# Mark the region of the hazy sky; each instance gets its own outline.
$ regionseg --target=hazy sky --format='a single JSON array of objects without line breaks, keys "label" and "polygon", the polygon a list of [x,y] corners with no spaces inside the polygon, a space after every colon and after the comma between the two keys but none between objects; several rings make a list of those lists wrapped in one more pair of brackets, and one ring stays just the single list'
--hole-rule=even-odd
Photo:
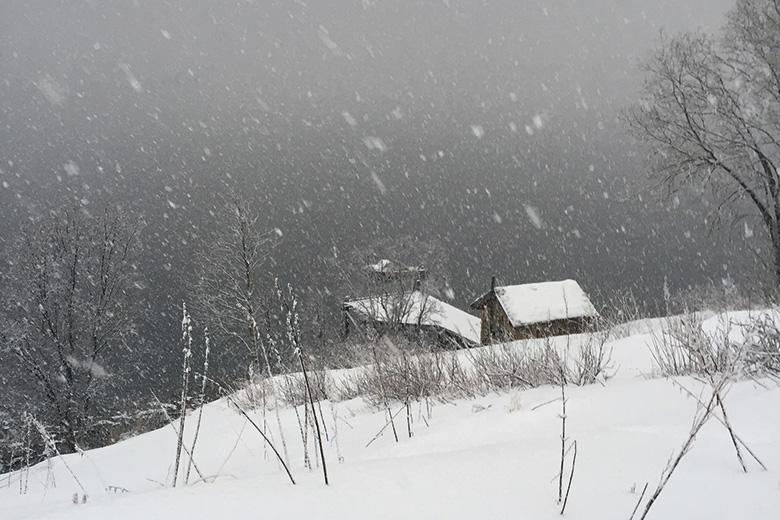
[{"label": "hazy sky", "polygon": [[306,291],[321,286],[330,278],[319,259],[378,238],[408,234],[441,240],[451,251],[449,276],[460,307],[485,288],[492,273],[508,284],[574,276],[591,292],[615,293],[629,288],[657,297],[665,276],[675,288],[736,272],[734,257],[703,234],[703,210],[693,202],[662,209],[651,192],[639,191],[643,174],[640,155],[617,120],[618,109],[636,100],[641,79],[638,64],[659,41],[661,31],[719,27],[730,0],[644,1],[637,0],[359,1],[41,1],[3,2],[0,8],[0,188],[0,238],[13,237],[17,222],[70,198],[89,206],[112,200],[144,213],[147,223],[145,241],[156,306],[176,306],[160,298],[183,291],[173,274],[186,266],[194,243],[215,226],[209,212],[225,185],[237,186],[253,199],[264,224],[284,231],[278,269]]}]

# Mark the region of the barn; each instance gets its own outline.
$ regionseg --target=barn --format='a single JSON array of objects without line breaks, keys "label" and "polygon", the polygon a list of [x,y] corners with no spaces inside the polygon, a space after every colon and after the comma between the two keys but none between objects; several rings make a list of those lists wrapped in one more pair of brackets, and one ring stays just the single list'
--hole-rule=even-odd
[{"label": "barn", "polygon": [[434,297],[416,290],[409,293],[375,296],[345,301],[343,305],[344,323],[344,333],[347,338],[356,331],[365,331],[369,328],[379,335],[399,335],[415,340],[423,338],[428,342],[447,349],[465,348],[478,345],[480,341],[480,319]]},{"label": "barn", "polygon": [[580,333],[591,329],[599,315],[586,294],[575,280],[567,280],[504,286],[497,286],[494,276],[491,285],[491,289],[471,304],[471,309],[481,311],[481,325],[480,340],[482,344],[498,343],[515,340]]}]

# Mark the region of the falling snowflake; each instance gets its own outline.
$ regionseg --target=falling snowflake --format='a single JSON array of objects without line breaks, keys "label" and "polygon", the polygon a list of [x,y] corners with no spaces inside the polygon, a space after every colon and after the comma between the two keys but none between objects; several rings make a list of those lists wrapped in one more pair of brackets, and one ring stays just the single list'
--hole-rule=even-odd
[{"label": "falling snowflake", "polygon": [[371,150],[375,149],[382,152],[386,151],[387,147],[381,138],[370,136],[368,136],[363,139],[365,146]]},{"label": "falling snowflake", "polygon": [[342,115],[345,121],[353,128],[357,126],[357,122],[355,118],[348,112],[343,110]]},{"label": "falling snowflake", "polygon": [[376,173],[376,172],[372,171],[371,176],[372,180],[379,191],[383,196],[386,192],[386,188],[384,184]]},{"label": "falling snowflake", "polygon": [[75,162],[71,161],[69,161],[69,162],[63,165],[63,168],[69,176],[75,176],[79,175],[80,171],[79,167],[78,166]]},{"label": "falling snowflake", "polygon": [[541,229],[544,227],[544,223],[541,218],[538,209],[533,206],[526,204],[524,204],[525,211],[531,222],[537,229]]},{"label": "falling snowflake", "polygon": [[66,95],[66,89],[56,81],[48,74],[47,74],[37,82],[36,86],[48,101],[55,105],[62,105]]},{"label": "falling snowflake", "polygon": [[119,66],[124,72],[126,76],[127,80],[131,87],[135,92],[140,93],[143,91],[142,85],[134,75],[129,65],[125,63],[120,63]]}]

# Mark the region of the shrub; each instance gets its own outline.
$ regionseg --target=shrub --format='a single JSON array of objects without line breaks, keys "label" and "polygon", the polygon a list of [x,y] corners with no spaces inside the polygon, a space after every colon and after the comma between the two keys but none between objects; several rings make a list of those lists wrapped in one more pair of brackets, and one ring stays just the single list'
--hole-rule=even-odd
[{"label": "shrub", "polygon": [[572,360],[574,366],[569,368],[569,376],[570,382],[579,385],[593,384],[597,382],[600,376],[605,380],[611,377],[609,373],[611,366],[611,359],[612,351],[607,345],[607,340],[609,336],[609,331],[599,331],[583,336],[583,340],[578,349],[578,356]]},{"label": "shrub", "polygon": [[406,402],[434,398],[445,400],[473,395],[472,388],[468,375],[461,366],[456,356],[451,353],[437,351],[413,356],[404,351],[400,353],[379,355],[378,362],[369,366],[355,377],[355,387],[359,394],[372,406],[384,406],[387,401],[395,401]]},{"label": "shrub", "polygon": [[717,327],[705,327],[700,314],[688,314],[667,319],[661,334],[654,337],[651,349],[658,371],[665,376],[694,375],[711,375],[735,370],[738,376],[747,377],[769,376],[780,377],[780,325],[777,311],[763,311],[746,315],[746,319],[737,315],[724,314],[718,318]]},{"label": "shrub", "polygon": [[695,374],[711,374],[721,372],[732,365],[735,356],[734,345],[728,341],[727,334],[718,333],[714,334],[706,334],[702,327],[702,319],[700,314],[694,313],[668,318],[664,324],[660,335],[654,335],[651,350],[654,360],[658,369],[663,376],[679,376]]},{"label": "shrub", "polygon": [[[281,401],[289,405],[298,406],[302,405],[309,400],[304,377],[302,373],[289,373],[277,378],[277,388],[279,392],[279,397]],[[313,370],[307,369],[308,376],[313,398],[316,401],[329,400],[332,386],[332,378],[327,370]]]},{"label": "shrub", "polygon": [[531,340],[521,345],[517,343],[508,343],[484,347],[470,354],[473,376],[476,382],[484,391],[505,390],[516,387],[528,388],[549,384],[559,384],[562,374],[566,373],[564,360],[553,347],[550,340],[539,341]]},{"label": "shrub", "polygon": [[779,318],[775,312],[761,314],[742,327],[743,343],[743,356],[742,366],[743,374],[749,377],[768,376],[780,379],[780,327]]}]

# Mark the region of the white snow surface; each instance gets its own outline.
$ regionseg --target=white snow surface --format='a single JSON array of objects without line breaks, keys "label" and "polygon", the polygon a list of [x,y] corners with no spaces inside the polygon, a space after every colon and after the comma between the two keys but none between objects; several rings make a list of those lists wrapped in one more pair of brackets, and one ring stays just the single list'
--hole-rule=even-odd
[{"label": "white snow surface", "polygon": [[[398,442],[388,428],[368,446],[387,421],[385,413],[368,407],[361,399],[321,405],[328,438],[324,447],[331,485],[324,485],[319,468],[305,469],[295,410],[281,408],[281,420],[297,485],[292,485],[254,428],[223,399],[206,405],[194,458],[205,479],[194,474],[187,486],[169,487],[177,437],[170,425],[107,447],[44,462],[30,469],[26,494],[20,494],[20,473],[0,475],[0,519],[230,519],[257,518],[314,519],[560,519],[557,497],[561,425],[560,388],[545,386],[533,389],[489,394],[473,399],[434,404],[429,415],[425,405],[414,403],[410,438],[404,412],[397,417]],[[613,377],[600,384],[567,387],[566,437],[577,441],[578,451],[571,491],[563,518],[589,520],[629,517],[646,482],[649,488],[639,512],[656,487],[663,469],[688,437],[698,403],[677,385],[707,399],[708,387],[694,378],[680,377],[673,380],[654,377],[649,345],[662,329],[660,320],[622,327],[634,334],[611,341]],[[649,519],[778,519],[780,500],[780,387],[769,379],[734,382],[724,400],[734,431],[769,468],[765,472],[746,454],[747,474],[740,469],[728,432],[714,419],[703,427],[648,515]],[[280,438],[274,415],[260,407],[250,413],[256,423],[265,427],[278,446]],[[553,338],[555,348],[576,351],[585,335]],[[72,504],[73,493],[82,493],[75,475],[90,497],[85,504]],[[185,438],[190,445],[198,413],[188,416]],[[532,340],[482,348],[526,348]],[[474,351],[454,354],[467,361]],[[394,412],[404,405],[391,403]]]},{"label": "white snow surface", "polygon": [[[423,294],[419,291],[414,291],[406,295],[398,296],[374,296],[345,302],[346,306],[374,320],[385,322],[394,317],[400,322],[409,325],[416,325],[422,314],[421,325],[438,326],[456,334],[478,345],[480,341],[481,319],[474,316],[432,296]],[[398,313],[397,317],[392,315]]]},{"label": "white snow surface", "polygon": [[576,281],[572,280],[558,281],[496,287],[495,292],[513,327],[562,319],[585,317],[596,317],[598,313],[587,296]]}]

